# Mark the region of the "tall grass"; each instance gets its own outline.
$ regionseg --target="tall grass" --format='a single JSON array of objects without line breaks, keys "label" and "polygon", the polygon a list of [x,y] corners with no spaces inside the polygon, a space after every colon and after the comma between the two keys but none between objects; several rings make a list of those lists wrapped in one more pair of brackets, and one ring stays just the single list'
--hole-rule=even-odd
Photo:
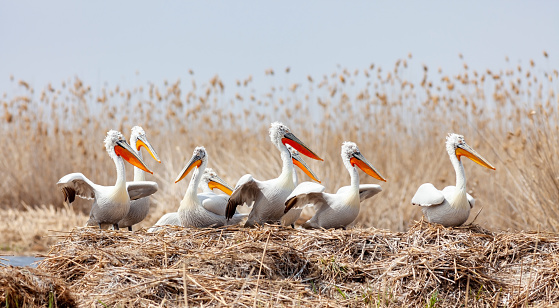
[{"label": "tall grass", "polygon": [[[59,178],[70,172],[81,172],[96,183],[107,185],[115,183],[114,165],[105,152],[102,141],[108,129],[117,129],[129,136],[131,126],[141,125],[164,162],[160,165],[146,158],[155,175],[147,178],[159,182],[160,191],[154,197],[155,204],[144,226],[151,225],[163,212],[175,211],[187,185],[171,183],[196,145],[205,145],[210,157],[209,165],[233,186],[243,174],[250,173],[260,180],[279,175],[281,162],[277,151],[269,141],[267,130],[271,121],[283,121],[302,140],[326,161],[308,161],[330,192],[350,182],[340,158],[340,144],[346,140],[355,141],[364,155],[388,180],[381,194],[363,203],[357,225],[403,230],[422,214],[410,201],[417,188],[424,182],[431,182],[440,188],[454,184],[454,172],[444,148],[445,135],[450,132],[462,133],[470,145],[497,167],[493,172],[465,159],[469,192],[477,199],[474,213],[483,208],[476,222],[490,228],[536,229],[559,230],[559,212],[556,205],[559,195],[559,172],[557,128],[559,123],[558,70],[531,62],[525,65],[511,65],[505,70],[472,71],[465,62],[460,74],[452,75],[425,67],[420,81],[407,80],[413,59],[410,54],[388,69],[373,65],[357,70],[340,69],[327,76],[314,76],[289,84],[282,82],[290,71],[266,71],[266,78],[274,85],[267,88],[254,88],[252,75],[228,86],[217,76],[207,81],[196,80],[193,74],[189,80],[164,81],[162,86],[150,83],[127,89],[116,86],[102,88],[95,93],[78,78],[36,89],[24,81],[13,80],[12,90],[2,96],[2,149],[0,195],[0,206],[18,208],[47,204],[62,207],[63,197],[54,185]],[[89,202],[81,201],[75,206],[87,213]],[[361,172],[361,183],[377,183]],[[132,178],[131,166],[127,165],[128,177]],[[546,64],[547,53],[540,60]]]}]

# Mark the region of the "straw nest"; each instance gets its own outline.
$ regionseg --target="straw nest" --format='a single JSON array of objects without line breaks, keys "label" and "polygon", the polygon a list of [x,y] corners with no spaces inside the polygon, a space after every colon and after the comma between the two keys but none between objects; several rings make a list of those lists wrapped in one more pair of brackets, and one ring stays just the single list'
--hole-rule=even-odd
[{"label": "straw nest", "polygon": [[194,229],[168,226],[155,233],[99,230],[90,228],[79,228],[67,234],[58,235],[61,239],[38,266],[40,272],[65,280],[79,305],[164,306],[316,306],[324,307],[347,306],[408,306],[481,307],[534,305],[543,306],[559,303],[558,235],[541,232],[505,232],[493,233],[476,226],[449,228],[418,221],[408,232],[401,233],[375,229],[329,230],[303,230],[272,226],[249,229],[232,226],[215,229]]},{"label": "straw nest", "polygon": [[31,268],[25,268],[8,266],[6,267],[0,267],[0,307],[75,307],[76,303],[66,283],[60,278],[54,277],[43,271]]}]

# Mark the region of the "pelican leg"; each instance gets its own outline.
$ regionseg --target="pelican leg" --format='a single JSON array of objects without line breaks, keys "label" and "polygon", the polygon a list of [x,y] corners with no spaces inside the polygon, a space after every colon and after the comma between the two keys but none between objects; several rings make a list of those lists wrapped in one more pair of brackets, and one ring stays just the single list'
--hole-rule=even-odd
[{"label": "pelican leg", "polygon": [[118,223],[114,224],[113,225],[113,230],[119,230],[119,228]]},{"label": "pelican leg", "polygon": [[132,231],[132,226],[128,226],[128,230],[131,231]]},{"label": "pelican leg", "polygon": [[295,228],[295,226],[293,222],[291,225],[291,226],[294,230]]}]

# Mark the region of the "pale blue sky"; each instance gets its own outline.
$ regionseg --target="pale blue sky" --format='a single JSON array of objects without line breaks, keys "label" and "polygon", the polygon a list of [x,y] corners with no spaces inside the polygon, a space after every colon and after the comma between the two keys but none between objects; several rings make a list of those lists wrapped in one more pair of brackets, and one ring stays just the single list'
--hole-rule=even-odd
[{"label": "pale blue sky", "polygon": [[[193,69],[197,80],[204,81],[216,74],[220,75],[227,85],[253,74],[255,80],[264,80],[264,69],[271,68],[282,72],[286,66],[291,67],[290,82],[304,81],[309,74],[317,77],[334,72],[337,64],[352,69],[362,69],[373,63],[390,70],[396,61],[411,52],[418,72],[422,63],[451,72],[460,70],[465,60],[472,69],[496,69],[508,67],[504,60],[507,55],[512,63],[526,63],[532,58],[540,65],[549,68],[559,68],[559,1],[475,1],[467,2],[445,1],[275,1],[160,1],[2,1],[0,5],[0,93],[13,91],[9,76],[28,81],[38,89],[50,82],[57,86],[63,80],[76,76],[95,87],[103,84],[129,86],[143,85],[149,81],[159,83],[166,79],[171,81],[188,76],[188,69]],[[550,54],[549,60],[542,57],[543,49]],[[458,53],[464,54],[464,60],[458,58]]]}]

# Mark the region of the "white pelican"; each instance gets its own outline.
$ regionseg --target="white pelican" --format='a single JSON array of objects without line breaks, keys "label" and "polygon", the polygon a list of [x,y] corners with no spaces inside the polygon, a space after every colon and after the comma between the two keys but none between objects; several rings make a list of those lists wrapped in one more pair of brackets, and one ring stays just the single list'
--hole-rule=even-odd
[{"label": "white pelican", "polygon": [[249,173],[240,178],[233,193],[230,198],[227,206],[226,215],[228,219],[234,215],[237,206],[245,203],[249,206],[253,207],[245,224],[245,227],[250,227],[256,224],[275,223],[279,221],[284,214],[283,209],[285,200],[295,187],[293,180],[293,175],[294,169],[291,155],[285,144],[289,144],[301,153],[313,159],[322,160],[301,141],[291,133],[288,127],[283,124],[278,122],[272,123],[269,133],[271,141],[278,149],[281,153],[281,157],[283,164],[282,171],[279,177],[271,180],[263,181],[256,180]]},{"label": "white pelican", "polygon": [[[130,209],[128,213],[118,224],[120,228],[127,228],[132,232],[132,226],[144,220],[148,213],[150,204],[150,196],[130,201]],[[143,159],[140,149],[144,147],[153,158],[160,163],[161,162],[156,152],[150,144],[142,127],[138,126],[134,126],[131,131],[130,143],[131,147],[135,150],[138,156]],[[145,172],[138,167],[134,167],[134,182],[141,181],[145,181]]]},{"label": "white pelican", "polygon": [[[321,182],[314,173],[309,167],[299,154],[299,152],[289,145],[286,145],[288,149],[291,154],[293,164],[297,166],[302,170],[312,179],[319,183]],[[304,208],[294,209],[284,214],[281,218],[281,224],[284,226],[290,226],[294,227],[294,224],[299,217],[303,209]],[[293,181],[295,186],[299,185],[297,173],[294,169],[293,176]]]},{"label": "white pelican", "polygon": [[[197,194],[197,188],[199,185],[204,171],[208,162],[208,155],[204,147],[196,147],[194,151],[191,159],[183,169],[175,181],[176,184],[183,179],[191,170],[195,168],[187,190],[178,210],[178,214],[182,227],[195,227],[199,228],[212,227],[218,227],[229,224],[237,224],[246,215],[242,214],[238,214],[232,215],[232,219],[229,223],[223,214],[217,214],[206,208],[220,208],[220,206],[207,204],[206,207],[202,206],[202,201]],[[204,203],[223,202],[217,198],[207,198],[203,200]],[[216,181],[214,185],[223,190],[228,189],[220,183]]]},{"label": "white pelican", "polygon": [[474,205],[475,199],[466,192],[466,179],[464,169],[460,157],[465,156],[469,158],[478,164],[487,168],[495,170],[493,166],[466,143],[462,135],[454,134],[449,134],[446,139],[446,149],[456,173],[456,186],[447,186],[442,191],[438,190],[430,183],[425,183],[420,186],[412,199],[412,204],[421,206],[424,215],[429,222],[442,224],[447,227],[452,226],[458,226],[464,223],[469,217],[470,210]]},{"label": "white pelican", "polygon": [[375,184],[359,184],[359,175],[356,165],[367,174],[381,181],[386,181],[367,160],[360,152],[356,144],[352,142],[344,142],[341,148],[341,152],[342,160],[351,177],[351,185],[340,188],[336,194],[324,193],[324,186],[310,182],[305,182],[298,185],[285,201],[285,212],[287,213],[293,209],[301,208],[309,204],[315,206],[317,210],[316,214],[312,218],[302,225],[305,228],[344,228],[353,222],[359,213],[360,209],[360,202],[375,195],[382,190],[380,186]]},{"label": "white pelican", "polygon": [[71,173],[61,178],[57,184],[64,194],[65,200],[71,203],[75,200],[76,195],[85,199],[94,199],[90,215],[90,222],[94,223],[100,226],[103,224],[112,224],[114,229],[118,229],[118,222],[128,213],[130,206],[130,201],[148,196],[157,191],[157,183],[149,181],[131,182],[126,182],[125,175],[125,167],[124,160],[141,169],[147,172],[152,173],[141,159],[124,139],[121,133],[110,129],[104,141],[107,152],[114,162],[117,170],[117,179],[114,186],[102,186],[94,183],[80,173]]},{"label": "white pelican", "polygon": [[[198,188],[203,191],[197,195],[204,208],[218,215],[223,215],[227,206],[228,196],[231,195],[233,189],[210,168],[206,168],[203,174]],[[153,232],[159,229],[158,226],[169,225],[173,225],[180,226],[181,224],[177,211],[163,215],[152,228],[148,229],[148,232]],[[228,195],[225,195],[217,194],[212,191],[215,187]],[[240,214],[245,216],[244,214]]]}]

